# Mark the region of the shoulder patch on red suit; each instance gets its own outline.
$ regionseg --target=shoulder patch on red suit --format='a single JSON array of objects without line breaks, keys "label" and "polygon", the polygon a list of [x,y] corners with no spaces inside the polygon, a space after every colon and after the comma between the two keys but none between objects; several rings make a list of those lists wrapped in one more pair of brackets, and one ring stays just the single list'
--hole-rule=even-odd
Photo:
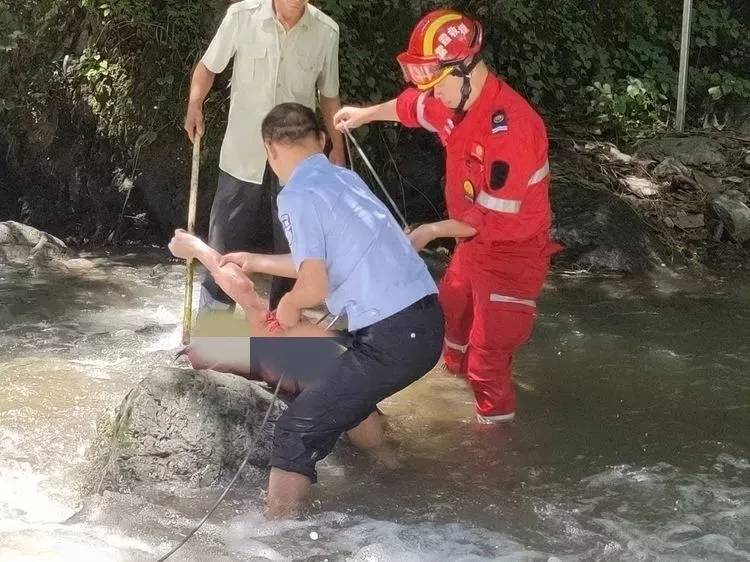
[{"label": "shoulder patch on red suit", "polygon": [[508,121],[506,113],[502,110],[498,110],[492,114],[490,126],[492,134],[496,134],[502,132],[508,132]]}]

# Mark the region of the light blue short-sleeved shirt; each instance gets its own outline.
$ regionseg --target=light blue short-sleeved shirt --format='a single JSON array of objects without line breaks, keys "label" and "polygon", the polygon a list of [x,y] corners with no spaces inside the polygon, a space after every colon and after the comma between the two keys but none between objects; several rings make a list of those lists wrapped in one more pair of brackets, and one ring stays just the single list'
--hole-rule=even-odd
[{"label": "light blue short-sleeved shirt", "polygon": [[309,258],[325,261],[329,280],[329,292],[326,303],[331,314],[346,313],[350,332],[368,326],[395,314],[427,295],[437,293],[437,288],[427,268],[390,212],[356,173],[331,164],[323,154],[316,154],[303,161],[295,170],[278,197],[279,218],[286,234],[296,268]]}]

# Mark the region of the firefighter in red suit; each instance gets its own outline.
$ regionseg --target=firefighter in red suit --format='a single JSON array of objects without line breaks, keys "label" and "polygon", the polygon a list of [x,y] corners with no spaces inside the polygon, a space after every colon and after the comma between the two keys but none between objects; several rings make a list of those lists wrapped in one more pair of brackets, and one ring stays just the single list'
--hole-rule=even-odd
[{"label": "firefighter in red suit", "polygon": [[419,226],[409,234],[418,250],[436,238],[455,237],[458,244],[440,287],[440,300],[446,318],[444,350],[445,366],[452,372],[466,376],[475,394],[478,421],[485,423],[512,421],[516,408],[512,377],[512,360],[516,350],[529,340],[537,310],[536,302],[549,269],[550,256],[560,248],[550,240],[551,215],[548,194],[550,181],[547,134],[543,121],[525,99],[489,70],[481,59],[482,24],[453,10],[438,10],[423,16],[412,32],[407,51],[397,56],[406,80],[414,85],[395,99],[380,105],[366,108],[345,107],[335,116],[338,129],[351,129],[373,121],[398,121],[409,127],[422,127],[437,134],[447,151],[445,193],[449,220]]}]

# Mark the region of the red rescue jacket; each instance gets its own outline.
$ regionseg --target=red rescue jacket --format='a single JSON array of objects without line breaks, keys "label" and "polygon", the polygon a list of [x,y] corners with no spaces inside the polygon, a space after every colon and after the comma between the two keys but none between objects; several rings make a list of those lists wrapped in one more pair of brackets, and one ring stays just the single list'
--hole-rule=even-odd
[{"label": "red rescue jacket", "polygon": [[403,124],[410,127],[421,127],[437,133],[447,152],[445,196],[449,217],[466,223],[477,229],[478,234],[468,242],[473,254],[497,253],[530,256],[548,256],[560,248],[550,241],[551,213],[548,194],[550,182],[547,133],[542,119],[524,98],[496,76],[490,73],[477,100],[457,124],[453,112],[429,93],[409,88],[397,98],[397,114]]}]

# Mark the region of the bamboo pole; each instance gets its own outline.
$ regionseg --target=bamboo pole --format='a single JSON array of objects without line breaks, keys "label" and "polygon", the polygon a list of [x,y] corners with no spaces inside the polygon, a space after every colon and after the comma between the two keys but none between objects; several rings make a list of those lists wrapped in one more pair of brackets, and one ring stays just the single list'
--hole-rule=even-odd
[{"label": "bamboo pole", "polygon": [[[188,207],[188,213],[187,232],[194,234],[196,214],[198,188],[199,180],[200,153],[201,145],[201,136],[196,133],[193,144],[192,162],[190,182],[190,187]],[[192,308],[194,265],[194,259],[189,257],[186,261],[186,277],[185,294],[183,310],[183,326],[182,341],[183,345],[189,344],[190,340],[192,325]]]}]

